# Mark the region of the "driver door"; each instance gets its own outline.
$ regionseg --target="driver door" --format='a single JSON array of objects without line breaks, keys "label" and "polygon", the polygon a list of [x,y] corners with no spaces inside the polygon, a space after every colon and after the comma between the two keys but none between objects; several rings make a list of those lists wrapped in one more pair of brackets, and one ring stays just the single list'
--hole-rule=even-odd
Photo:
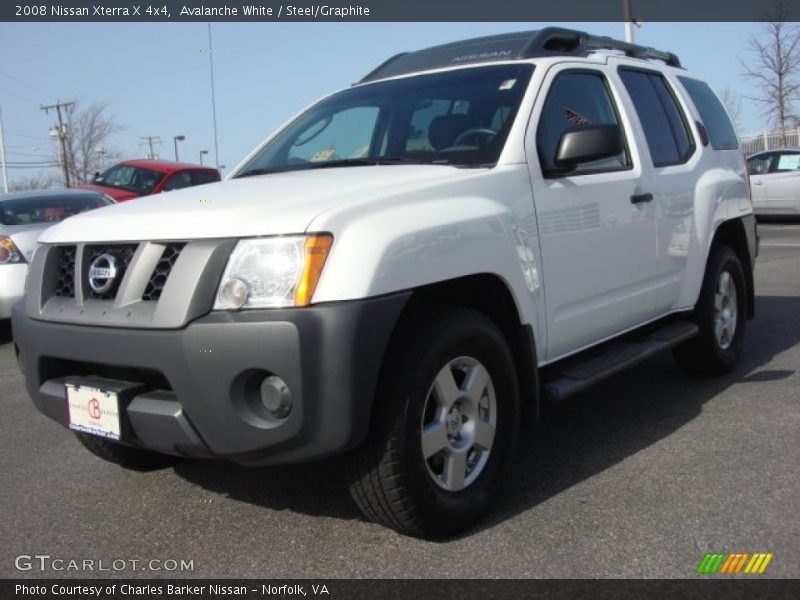
[{"label": "driver door", "polygon": [[[575,351],[653,318],[656,307],[658,274],[655,209],[653,200],[652,170],[647,161],[640,160],[637,149],[644,146],[623,108],[615,72],[604,67],[589,68],[562,64],[554,66],[547,74],[536,102],[526,140],[526,150],[539,229],[541,258],[543,268],[547,335],[546,357],[548,361]],[[562,133],[584,125],[616,125],[622,129],[624,151],[617,156],[578,165],[570,172],[558,172],[554,169],[556,152]]]}]

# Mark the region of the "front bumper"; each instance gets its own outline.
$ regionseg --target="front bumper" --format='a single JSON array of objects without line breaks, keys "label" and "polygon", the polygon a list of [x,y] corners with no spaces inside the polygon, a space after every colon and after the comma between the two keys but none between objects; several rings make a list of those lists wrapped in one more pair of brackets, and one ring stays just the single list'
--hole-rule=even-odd
[{"label": "front bumper", "polygon": [[25,280],[28,270],[28,264],[5,264],[0,266],[0,319],[5,319],[10,317],[14,305],[23,297]]},{"label": "front bumper", "polygon": [[[334,454],[357,446],[366,435],[378,375],[389,338],[409,295],[405,293],[365,300],[326,304],[304,308],[212,313],[176,330],[109,328],[56,323],[28,318],[21,303],[14,308],[11,326],[29,393],[39,411],[67,427],[69,420],[64,386],[67,382],[141,386],[122,411],[125,436],[122,443],[175,455],[224,458],[241,464],[258,465],[297,462]],[[265,376],[276,375],[285,380],[294,401],[290,415],[280,423],[265,420],[253,406],[253,390]]]}]

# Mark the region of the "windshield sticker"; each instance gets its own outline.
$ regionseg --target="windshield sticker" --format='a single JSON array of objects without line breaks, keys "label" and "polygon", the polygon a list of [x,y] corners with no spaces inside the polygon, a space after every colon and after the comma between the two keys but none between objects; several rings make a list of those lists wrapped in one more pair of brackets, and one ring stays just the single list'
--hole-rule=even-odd
[{"label": "windshield sticker", "polygon": [[503,90],[509,90],[513,88],[516,83],[517,79],[510,79],[502,82],[498,88],[498,90],[502,91]]},{"label": "windshield sticker", "polygon": [[565,112],[564,116],[566,120],[572,123],[579,125],[591,125],[591,121],[587,118],[573,110],[565,106],[564,105]]},{"label": "windshield sticker", "polygon": [[336,149],[326,149],[319,151],[310,158],[310,162],[319,162],[331,160],[336,153]]}]

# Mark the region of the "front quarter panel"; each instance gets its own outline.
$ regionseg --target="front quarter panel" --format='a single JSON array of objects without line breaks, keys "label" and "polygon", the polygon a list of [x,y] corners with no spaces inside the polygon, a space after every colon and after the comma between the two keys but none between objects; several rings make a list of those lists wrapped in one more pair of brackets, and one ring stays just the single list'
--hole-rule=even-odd
[{"label": "front quarter panel", "polygon": [[473,177],[406,194],[399,193],[379,201],[354,203],[322,214],[311,223],[308,231],[329,231],[334,233],[334,244],[313,299],[315,303],[372,297],[474,274],[489,273],[499,276],[510,287],[523,323],[531,323],[537,330],[540,284],[537,230],[529,182],[524,165],[509,165],[478,173]]}]

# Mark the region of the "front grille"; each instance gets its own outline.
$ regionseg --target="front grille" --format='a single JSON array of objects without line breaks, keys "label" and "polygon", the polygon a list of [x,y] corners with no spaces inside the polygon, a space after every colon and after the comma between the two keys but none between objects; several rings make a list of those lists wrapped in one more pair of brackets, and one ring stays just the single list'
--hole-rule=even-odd
[{"label": "front grille", "polygon": [[[133,256],[137,248],[137,244],[117,244],[113,245],[89,245],[85,247],[83,270],[83,278],[88,298],[96,299],[113,300],[116,296],[117,291]],[[93,261],[103,254],[109,254],[115,258],[117,272],[112,284],[108,289],[102,292],[98,292],[94,291],[89,283],[88,273]]]},{"label": "front grille", "polygon": [[142,296],[142,300],[149,301],[155,301],[159,299],[172,269],[186,243],[182,242],[174,242],[166,245],[162,254],[152,273],[146,288]]},{"label": "front grille", "polygon": [[75,295],[75,274],[76,246],[73,245],[69,246],[58,246],[59,256],[55,296],[62,297],[73,298]]}]

